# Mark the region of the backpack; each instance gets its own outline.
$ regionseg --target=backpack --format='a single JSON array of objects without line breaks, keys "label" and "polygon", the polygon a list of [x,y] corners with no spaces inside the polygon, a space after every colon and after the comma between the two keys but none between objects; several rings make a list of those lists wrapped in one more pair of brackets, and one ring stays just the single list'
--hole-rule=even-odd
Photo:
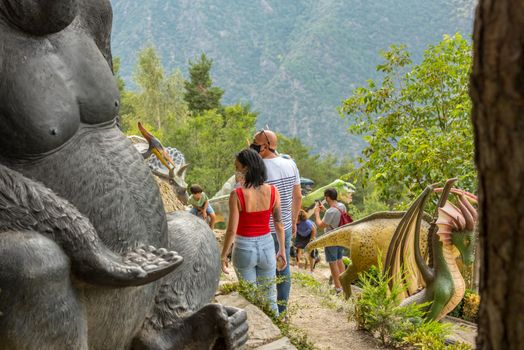
[{"label": "backpack", "polygon": [[345,211],[342,211],[340,208],[336,207],[336,209],[338,209],[340,213],[341,214],[340,219],[338,226],[339,227],[350,223],[354,221],[353,220],[349,214]]}]

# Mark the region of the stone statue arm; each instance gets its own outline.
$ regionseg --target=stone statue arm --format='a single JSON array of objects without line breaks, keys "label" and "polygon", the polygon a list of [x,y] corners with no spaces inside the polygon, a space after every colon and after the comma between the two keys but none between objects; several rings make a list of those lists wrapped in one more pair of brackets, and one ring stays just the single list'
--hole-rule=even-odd
[{"label": "stone statue arm", "polygon": [[41,234],[53,240],[61,247],[71,260],[73,272],[80,280],[94,284],[113,286],[125,286],[145,284],[157,279],[170,272],[182,262],[182,258],[175,253],[162,249],[157,250],[153,247],[135,249],[122,256],[111,251],[101,240],[91,222],[70,203],[56,194],[46,187],[1,164],[0,165],[0,232],[30,230]]}]

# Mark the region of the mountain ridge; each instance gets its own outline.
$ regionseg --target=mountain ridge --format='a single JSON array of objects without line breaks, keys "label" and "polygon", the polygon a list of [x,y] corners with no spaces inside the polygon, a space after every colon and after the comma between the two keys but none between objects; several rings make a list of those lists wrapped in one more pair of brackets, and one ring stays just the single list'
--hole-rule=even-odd
[{"label": "mountain ridge", "polygon": [[274,0],[240,1],[199,0],[163,1],[112,0],[114,19],[112,42],[113,55],[121,58],[121,74],[129,88],[133,89],[132,72],[138,51],[148,44],[153,44],[157,49],[167,70],[180,69],[187,76],[188,60],[194,60],[203,52],[214,61],[212,76],[216,85],[224,89],[223,103],[250,102],[259,113],[258,127],[267,125],[287,136],[296,136],[316,152],[354,157],[362,146],[361,138],[347,134],[343,119],[338,116],[337,109],[354,88],[363,84],[366,79],[378,77],[374,67],[381,62],[379,52],[392,44],[406,44],[417,61],[426,45],[437,43],[443,35],[460,32],[465,36],[471,34],[474,0],[390,0],[374,1],[352,0],[307,0],[285,1]]}]

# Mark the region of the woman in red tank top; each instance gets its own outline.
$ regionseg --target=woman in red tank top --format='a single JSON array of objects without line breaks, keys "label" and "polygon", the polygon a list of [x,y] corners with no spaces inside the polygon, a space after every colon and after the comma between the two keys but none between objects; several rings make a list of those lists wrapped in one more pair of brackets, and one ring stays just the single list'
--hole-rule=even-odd
[{"label": "woman in red tank top", "polygon": [[[260,155],[251,149],[244,149],[236,155],[235,165],[238,177],[242,178],[241,186],[231,192],[229,200],[230,214],[221,256],[223,272],[227,274],[228,261],[227,257],[234,239],[235,243],[232,255],[232,262],[238,277],[256,285],[264,290],[271,308],[278,314],[278,310],[276,302],[276,269],[283,270],[287,264],[286,260],[284,236],[280,206],[280,196],[278,190],[273,186],[264,183],[267,178],[266,168]],[[270,232],[269,221],[272,214],[280,249],[275,255],[275,245]]]}]

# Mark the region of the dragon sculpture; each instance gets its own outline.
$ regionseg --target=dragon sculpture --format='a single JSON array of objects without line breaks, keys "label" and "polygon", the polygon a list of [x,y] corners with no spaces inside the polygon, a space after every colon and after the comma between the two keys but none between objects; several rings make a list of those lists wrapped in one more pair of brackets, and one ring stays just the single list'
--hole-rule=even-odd
[{"label": "dragon sculpture", "polygon": [[[358,273],[368,270],[377,260],[377,251],[388,252],[383,261],[386,269],[395,281],[403,280],[407,288],[406,294],[402,295],[403,303],[433,301],[427,317],[433,319],[439,319],[452,310],[463,297],[465,286],[456,261],[457,254],[455,246],[458,250],[464,263],[469,264],[473,261],[473,250],[475,237],[473,228],[477,218],[476,211],[468,200],[476,201],[475,196],[464,191],[452,188],[449,181],[439,201],[439,215],[436,221],[423,210],[428,197],[434,190],[430,186],[423,192],[406,212],[379,212],[338,228],[308,244],[306,251],[327,246],[343,246],[350,249],[352,263],[340,277],[346,298],[351,295],[351,283],[358,277]],[[456,194],[458,198],[458,207],[447,201],[448,191]],[[425,265],[425,260],[429,258],[429,266]]]},{"label": "dragon sculpture", "polygon": [[0,185],[0,350],[37,349],[236,349],[247,341],[246,313],[242,310],[209,303],[218,285],[220,265],[218,248],[212,232],[201,220],[183,211],[166,216],[157,187],[143,158],[118,128],[119,93],[111,68],[110,36],[112,16],[110,0],[0,0]]},{"label": "dragon sculpture", "polygon": [[[437,189],[429,185],[413,203],[400,223],[391,241],[386,258],[385,269],[392,279],[391,283],[406,283],[407,288],[405,298],[401,304],[432,302],[425,318],[439,320],[453,310],[463,298],[465,291],[465,283],[456,260],[455,247],[459,251],[463,263],[469,265],[473,262],[476,237],[475,231],[478,217],[477,211],[470,202],[477,203],[477,198],[472,194],[452,187],[456,179],[447,180],[444,189]],[[424,207],[427,200],[433,192],[442,192],[437,205],[438,217],[427,233],[429,259],[427,264],[419,248],[420,232],[420,225],[424,212]],[[448,200],[450,192],[456,196],[456,205]]]}]

